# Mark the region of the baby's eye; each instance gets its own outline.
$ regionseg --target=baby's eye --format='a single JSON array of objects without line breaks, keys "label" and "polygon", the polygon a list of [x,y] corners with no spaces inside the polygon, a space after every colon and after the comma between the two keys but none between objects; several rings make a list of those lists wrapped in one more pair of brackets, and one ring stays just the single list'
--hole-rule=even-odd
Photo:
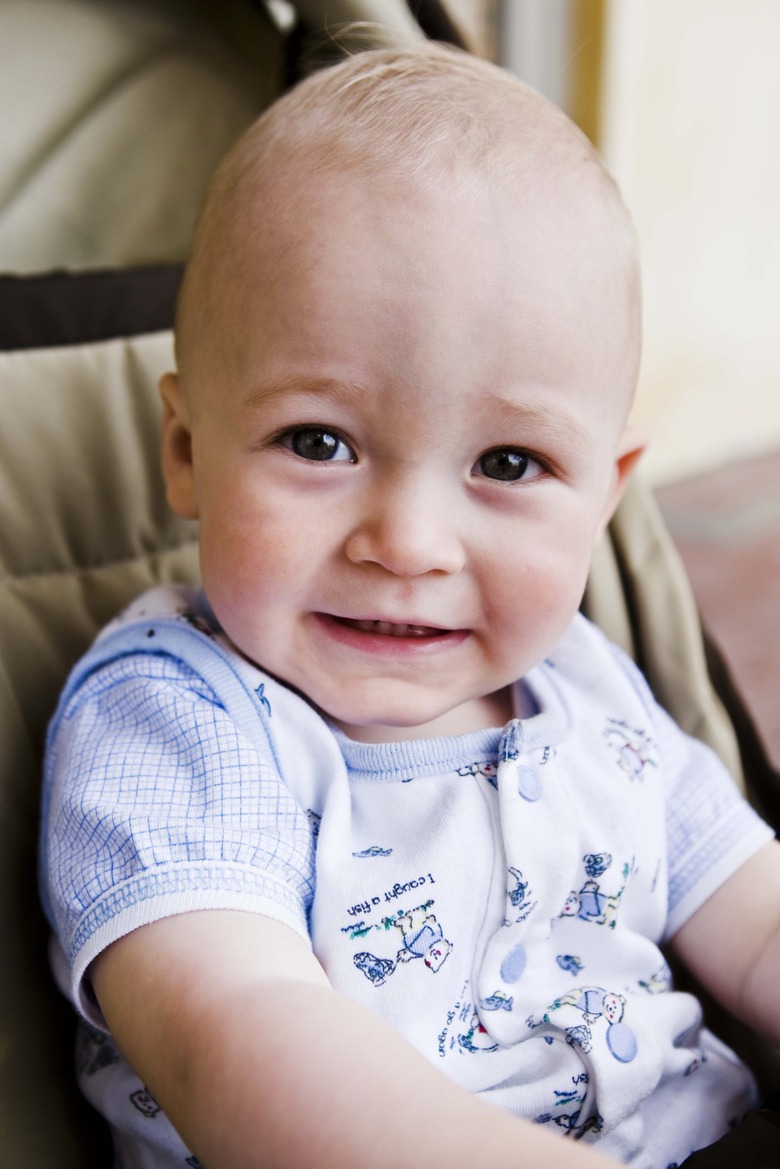
[{"label": "baby's eye", "polygon": [[512,482],[537,477],[544,470],[535,459],[524,451],[514,448],[495,448],[484,453],[477,461],[475,465],[475,470],[478,474],[494,480]]},{"label": "baby's eye", "polygon": [[354,462],[355,458],[351,449],[337,434],[322,427],[300,427],[281,436],[279,442],[301,458],[313,461],[335,461]]}]

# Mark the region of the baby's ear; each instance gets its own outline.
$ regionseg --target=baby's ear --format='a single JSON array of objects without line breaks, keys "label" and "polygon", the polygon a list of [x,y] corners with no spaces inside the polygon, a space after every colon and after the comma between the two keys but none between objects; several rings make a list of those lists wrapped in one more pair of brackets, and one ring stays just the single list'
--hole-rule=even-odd
[{"label": "baby's ear", "polygon": [[639,425],[630,424],[625,427],[619,441],[613,472],[613,478],[598,534],[600,537],[613,515],[632,473],[647,447],[647,435]]},{"label": "baby's ear", "polygon": [[166,496],[170,507],[179,516],[186,519],[196,519],[198,515],[197,496],[194,473],[191,429],[188,410],[178,375],[171,372],[166,374],[160,379],[159,387],[163,405],[161,456],[162,471],[166,486]]}]

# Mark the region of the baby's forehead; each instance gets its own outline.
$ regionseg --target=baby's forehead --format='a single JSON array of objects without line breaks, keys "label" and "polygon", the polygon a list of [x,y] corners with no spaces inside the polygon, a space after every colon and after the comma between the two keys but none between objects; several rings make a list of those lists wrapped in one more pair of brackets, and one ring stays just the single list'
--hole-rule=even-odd
[{"label": "baby's forehead", "polygon": [[259,169],[234,186],[215,233],[212,258],[232,256],[234,278],[243,279],[272,260],[292,272],[312,250],[328,246],[334,238],[354,247],[362,242],[377,246],[365,224],[375,228],[380,239],[425,221],[433,239],[469,228],[468,215],[478,228],[489,222],[493,235],[522,250],[524,239],[548,248],[550,266],[562,270],[583,255],[594,276],[599,272],[630,276],[636,260],[633,230],[610,178],[594,163],[555,158],[552,151],[523,149],[493,165],[476,164],[467,156],[455,159],[444,154],[426,156],[424,167],[416,157],[400,155],[396,160],[359,155],[335,142],[318,158],[292,149],[281,149],[273,167]]},{"label": "baby's forehead", "polygon": [[[290,287],[300,280],[313,288],[321,273],[333,274],[334,268],[317,263],[322,253],[338,251],[342,264],[351,266],[356,249],[373,253],[377,267],[388,258],[397,239],[400,249],[409,230],[419,239],[420,222],[426,226],[425,244],[434,260],[453,245],[453,233],[477,233],[489,243],[491,238],[500,241],[501,251],[523,263],[527,257],[544,260],[550,289],[569,274],[593,287],[594,303],[607,295],[627,307],[634,298],[630,240],[621,241],[626,232],[597,182],[559,182],[548,166],[535,180],[526,170],[520,183],[482,170],[449,167],[413,175],[392,167],[382,173],[333,153],[325,166],[314,168],[291,154],[274,172],[246,178],[214,221],[210,241],[188,273],[190,304],[197,299],[201,321],[194,331],[202,335],[228,323],[224,314],[234,311],[238,301],[260,295],[287,301]],[[471,254],[473,266],[469,280],[479,281],[491,271],[487,251]],[[397,295],[404,293],[392,280]]]}]

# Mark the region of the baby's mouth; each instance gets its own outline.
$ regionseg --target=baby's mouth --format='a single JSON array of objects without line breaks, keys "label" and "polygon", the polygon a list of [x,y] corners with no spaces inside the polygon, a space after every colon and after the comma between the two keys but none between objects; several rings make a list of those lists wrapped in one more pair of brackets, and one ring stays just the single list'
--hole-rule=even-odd
[{"label": "baby's mouth", "polygon": [[363,632],[401,638],[421,638],[446,635],[449,631],[445,629],[413,624],[397,624],[385,621],[342,618],[335,619],[341,624]]}]

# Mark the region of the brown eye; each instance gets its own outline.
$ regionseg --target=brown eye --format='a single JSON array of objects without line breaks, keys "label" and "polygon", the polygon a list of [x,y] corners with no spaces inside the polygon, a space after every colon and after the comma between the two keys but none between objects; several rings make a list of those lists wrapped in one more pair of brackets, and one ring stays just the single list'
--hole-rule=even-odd
[{"label": "brown eye", "polygon": [[523,478],[531,461],[527,455],[520,451],[509,448],[498,448],[487,452],[481,456],[477,463],[479,473],[491,479],[503,481],[516,481]]},{"label": "brown eye", "polygon": [[350,449],[338,435],[320,427],[298,428],[284,437],[284,444],[295,454],[304,459],[312,461],[355,461]]}]

